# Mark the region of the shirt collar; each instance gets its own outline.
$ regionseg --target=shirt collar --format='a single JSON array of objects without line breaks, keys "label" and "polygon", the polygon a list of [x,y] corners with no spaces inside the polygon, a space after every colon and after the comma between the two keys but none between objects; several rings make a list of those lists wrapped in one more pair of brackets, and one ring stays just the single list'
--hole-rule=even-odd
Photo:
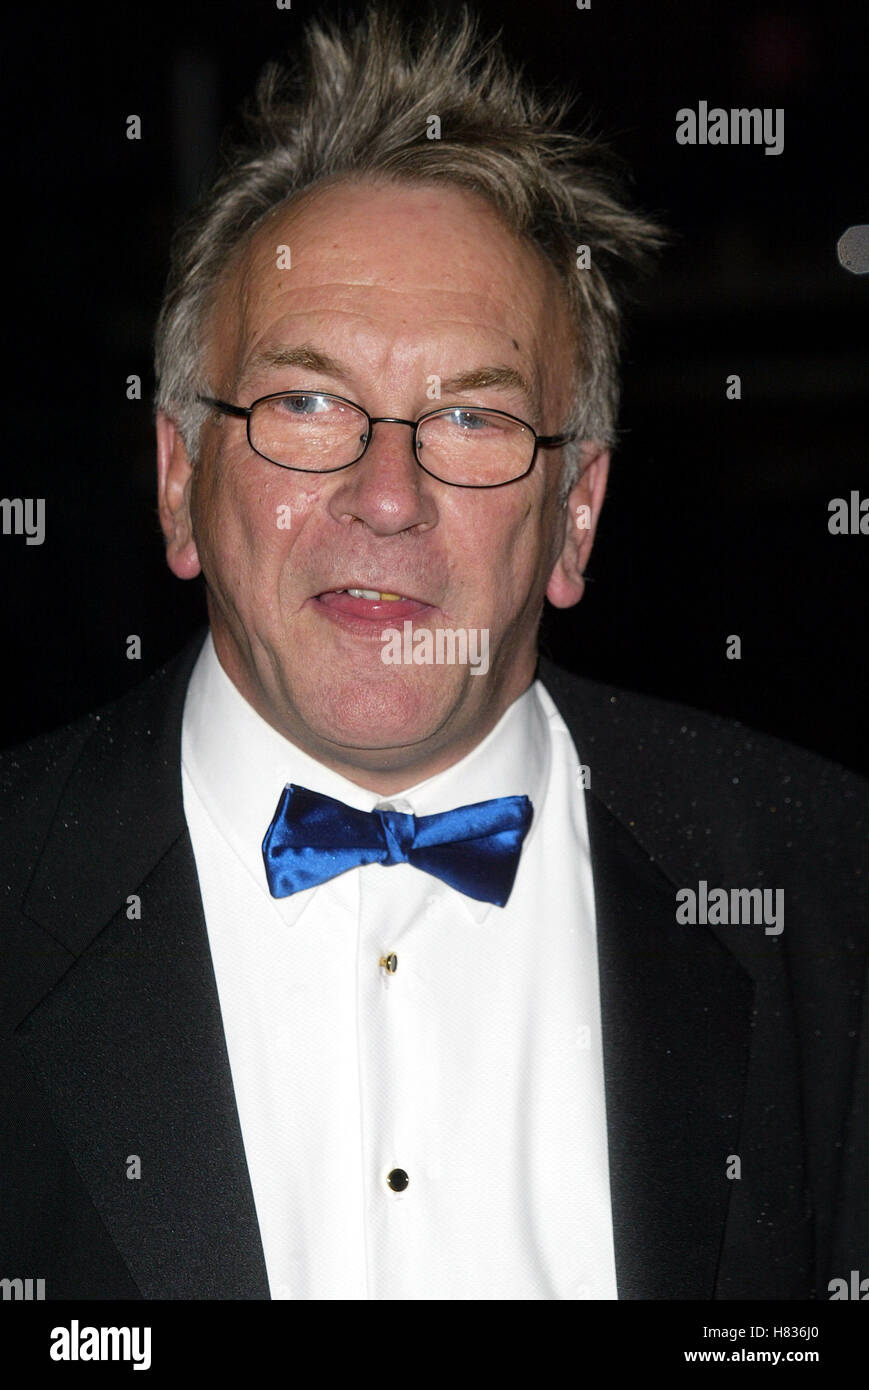
[{"label": "shirt collar", "polygon": [[[221,666],[210,631],[193,670],[187,691],[182,728],[182,766],[215,825],[262,890],[268,895],[261,846],[284,786],[292,782],[366,812],[385,805],[420,816],[502,796],[527,794],[536,812],[523,849],[536,832],[549,775],[548,720],[534,683],[509,706],[490,733],[457,763],[427,779],[387,796],[360,786],[316,760],[269,725],[245,699]],[[288,925],[298,920],[318,890],[314,887],[275,902]],[[482,922],[494,905],[459,894],[473,920]]]}]

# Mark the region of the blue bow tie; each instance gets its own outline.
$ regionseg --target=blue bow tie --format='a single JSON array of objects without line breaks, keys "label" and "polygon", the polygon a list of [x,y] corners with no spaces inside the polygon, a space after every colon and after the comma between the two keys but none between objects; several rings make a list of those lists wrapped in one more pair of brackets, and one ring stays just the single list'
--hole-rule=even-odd
[{"label": "blue bow tie", "polygon": [[505,906],[512,890],[522,845],[532,820],[533,808],[527,795],[503,797],[420,817],[391,810],[358,811],[335,799],[292,784],[285,788],[262,845],[266,873],[272,897],[285,897],[328,880],[358,865],[377,863],[387,866],[407,862],[442,880],[472,898]]}]

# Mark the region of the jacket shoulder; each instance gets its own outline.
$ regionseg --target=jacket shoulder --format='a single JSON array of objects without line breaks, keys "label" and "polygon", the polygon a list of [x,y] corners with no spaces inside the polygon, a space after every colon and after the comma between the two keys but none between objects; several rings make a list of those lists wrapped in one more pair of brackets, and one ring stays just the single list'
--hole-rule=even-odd
[{"label": "jacket shoulder", "polygon": [[817,754],[724,716],[700,711],[686,705],[571,675],[543,658],[538,673],[574,737],[580,757],[590,770],[590,790],[644,839],[654,853],[656,845],[677,845],[694,860],[710,838],[727,847],[729,862],[747,867],[759,851],[768,862],[784,855],[811,854],[818,869],[825,863],[867,890],[869,846],[869,780]]},{"label": "jacket shoulder", "polygon": [[675,775],[681,762],[701,764],[713,781],[729,775],[732,786],[739,786],[744,772],[750,782],[758,774],[767,785],[770,775],[798,776],[817,784],[837,786],[856,797],[869,794],[869,780],[821,755],[732,718],[685,704],[574,675],[542,657],[538,673],[564,716],[579,728],[587,746],[621,747],[623,764],[638,754],[643,766],[656,766]]},{"label": "jacket shoulder", "polygon": [[51,821],[66,782],[86,743],[98,727],[102,716],[100,712],[91,712],[62,727],[20,743],[0,752],[0,844],[4,857],[10,854],[18,858],[32,833],[46,830]]},{"label": "jacket shoulder", "polygon": [[102,784],[108,793],[113,775],[131,761],[147,761],[160,753],[179,725],[187,683],[201,643],[201,633],[180,653],[121,696],[63,726],[0,751],[0,870],[7,895],[25,887],[63,799],[67,784],[85,760],[97,795]]}]

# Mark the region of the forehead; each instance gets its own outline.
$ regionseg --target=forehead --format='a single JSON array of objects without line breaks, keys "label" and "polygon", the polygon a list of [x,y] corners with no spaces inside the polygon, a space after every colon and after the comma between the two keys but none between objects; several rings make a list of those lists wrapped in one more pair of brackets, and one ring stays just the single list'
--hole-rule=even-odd
[{"label": "forehead", "polygon": [[229,265],[216,299],[211,338],[211,367],[221,376],[238,382],[249,364],[271,348],[311,341],[342,356],[352,348],[362,372],[463,368],[462,352],[524,366],[544,389],[557,361],[565,372],[570,333],[563,289],[556,271],[534,247],[516,237],[482,196],[447,184],[345,182],[316,190],[271,215]]}]

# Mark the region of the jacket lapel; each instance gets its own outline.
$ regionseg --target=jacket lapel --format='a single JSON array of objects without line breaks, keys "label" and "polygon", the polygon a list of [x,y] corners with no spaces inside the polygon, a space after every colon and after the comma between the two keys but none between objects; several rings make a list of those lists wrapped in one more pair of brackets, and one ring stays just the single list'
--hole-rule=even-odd
[{"label": "jacket lapel", "polygon": [[675,920],[675,886],[593,795],[587,802],[597,918],[611,1188],[618,1289],[620,1299],[712,1298],[731,1185],[724,1179],[727,1155],[736,1152],[748,1060],[753,984],[741,967],[708,930],[679,928]]},{"label": "jacket lapel", "polygon": [[46,1094],[53,1117],[102,1218],[144,1298],[268,1299],[269,1290],[237,1112],[192,849],[183,816],[180,776],[180,729],[184,695],[201,636],[182,656],[123,704],[124,718],[104,712],[71,777],[24,907],[76,956],[73,965],[17,1029],[20,1044]]},{"label": "jacket lapel", "polygon": [[[699,925],[689,931],[675,922],[676,888],[689,881],[666,856],[652,858],[638,834],[649,831],[651,790],[643,787],[623,737],[608,740],[605,701],[595,717],[594,687],[585,683],[582,705],[557,670],[544,661],[540,672],[583,756],[591,762],[591,786],[586,798],[597,920],[611,1192],[619,1299],[712,1299],[731,1188],[725,1177],[727,1155],[736,1152],[748,1064],[754,984],[747,972],[711,931]],[[611,808],[613,801],[634,813],[617,815]]]}]

